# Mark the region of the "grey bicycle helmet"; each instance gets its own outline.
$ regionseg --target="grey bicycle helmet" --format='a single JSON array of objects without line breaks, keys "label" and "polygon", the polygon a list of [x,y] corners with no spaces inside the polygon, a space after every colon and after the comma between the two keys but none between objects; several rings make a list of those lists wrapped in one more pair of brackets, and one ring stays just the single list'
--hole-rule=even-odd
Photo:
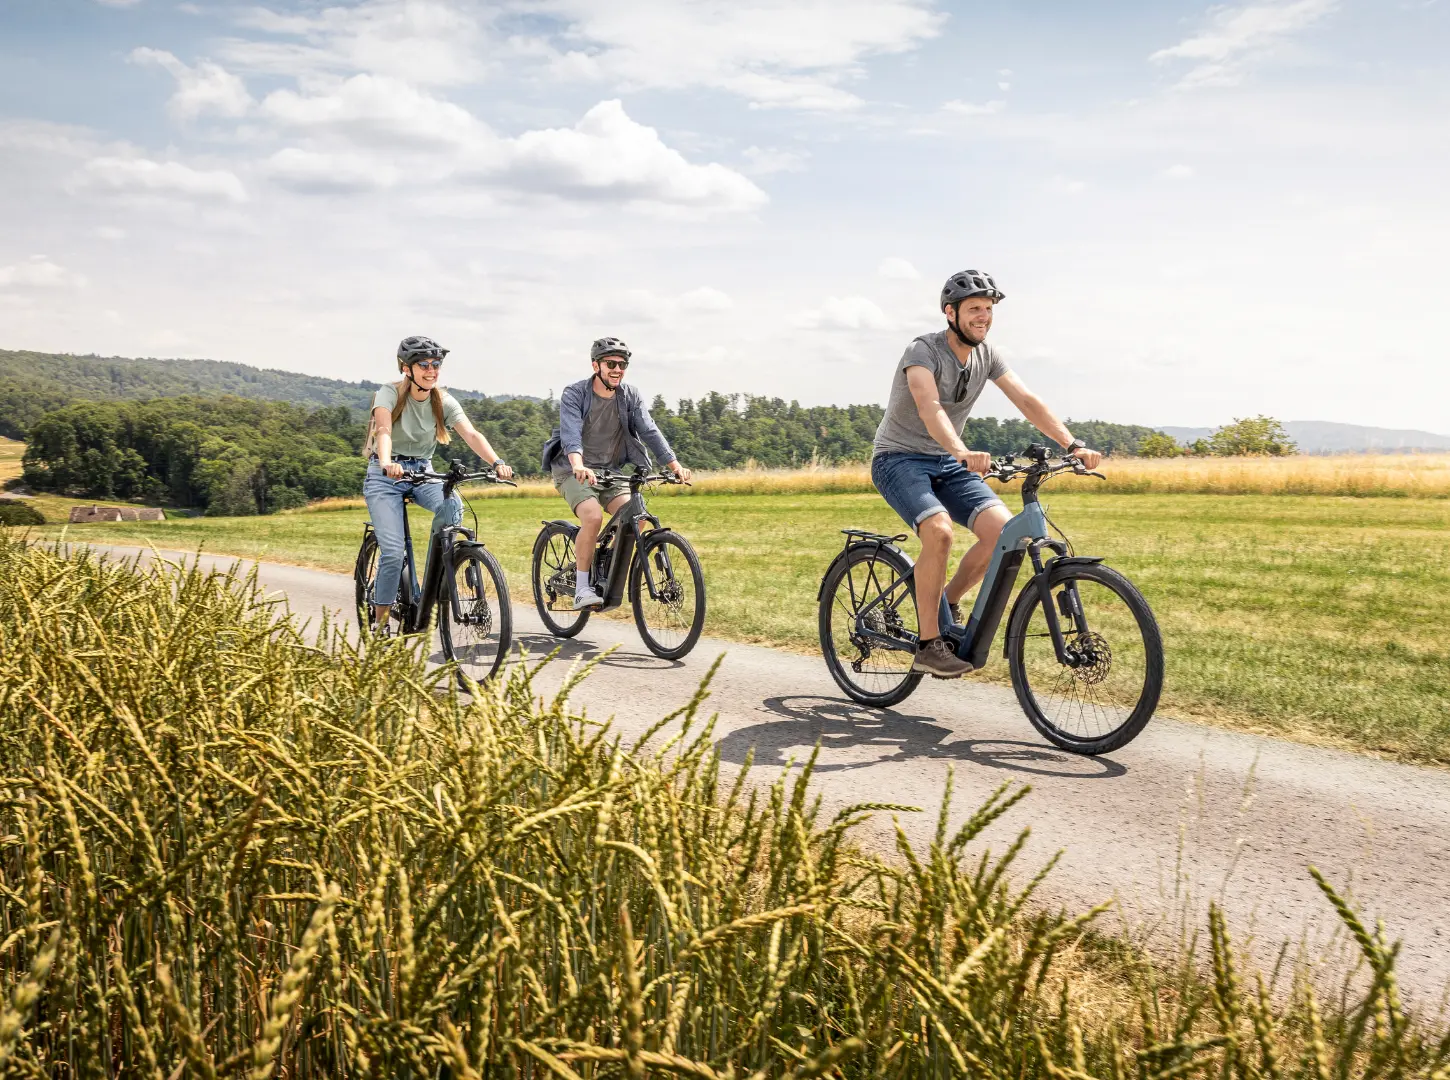
[{"label": "grey bicycle helmet", "polygon": [[591,346],[591,362],[597,362],[608,356],[618,356],[628,360],[632,355],[628,347],[622,340],[615,337],[603,337],[594,341]]},{"label": "grey bicycle helmet", "polygon": [[397,357],[400,371],[406,366],[420,359],[443,359],[450,350],[442,347],[434,340],[425,336],[410,336],[402,340],[398,348]]},{"label": "grey bicycle helmet", "polygon": [[943,309],[950,304],[955,304],[967,298],[977,296],[988,296],[998,302],[1006,298],[990,275],[976,270],[966,270],[952,275],[942,288],[940,305]]}]

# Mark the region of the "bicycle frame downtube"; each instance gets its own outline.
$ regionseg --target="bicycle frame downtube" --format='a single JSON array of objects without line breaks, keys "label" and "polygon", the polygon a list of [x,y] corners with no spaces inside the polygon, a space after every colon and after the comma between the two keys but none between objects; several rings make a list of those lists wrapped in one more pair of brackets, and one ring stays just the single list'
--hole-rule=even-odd
[{"label": "bicycle frame downtube", "polygon": [[1037,500],[1024,503],[1022,511],[1007,522],[1000,535],[969,619],[957,645],[956,654],[977,668],[985,666],[992,643],[1016,581],[1024,557],[1029,546],[1048,537],[1048,525],[1045,514]]},{"label": "bicycle frame downtube", "polygon": [[[623,604],[628,571],[635,556],[637,546],[643,537],[642,522],[648,522],[655,528],[659,527],[659,521],[647,512],[641,492],[635,489],[625,506],[613,515],[601,534],[601,538],[612,529],[615,533],[608,576],[603,595],[605,600],[600,610],[610,610]],[[596,560],[599,554],[596,546]]]}]

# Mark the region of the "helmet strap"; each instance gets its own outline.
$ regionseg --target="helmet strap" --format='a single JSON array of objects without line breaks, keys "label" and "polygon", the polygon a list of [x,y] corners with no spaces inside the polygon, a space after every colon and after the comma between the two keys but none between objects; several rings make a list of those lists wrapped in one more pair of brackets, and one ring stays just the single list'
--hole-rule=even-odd
[{"label": "helmet strap", "polygon": [[949,322],[950,327],[960,342],[970,349],[974,349],[982,343],[982,339],[975,340],[964,334],[959,325],[961,299],[952,306],[953,317]]}]

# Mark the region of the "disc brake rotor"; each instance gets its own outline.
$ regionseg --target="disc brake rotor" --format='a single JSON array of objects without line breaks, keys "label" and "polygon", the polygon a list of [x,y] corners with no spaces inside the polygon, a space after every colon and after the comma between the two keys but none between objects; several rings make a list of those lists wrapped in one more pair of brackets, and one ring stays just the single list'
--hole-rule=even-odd
[{"label": "disc brake rotor", "polygon": [[1074,680],[1090,685],[1096,685],[1104,681],[1111,671],[1112,661],[1111,649],[1107,641],[1098,633],[1090,631],[1075,636],[1069,647],[1071,651],[1078,659],[1078,664],[1071,668]]}]

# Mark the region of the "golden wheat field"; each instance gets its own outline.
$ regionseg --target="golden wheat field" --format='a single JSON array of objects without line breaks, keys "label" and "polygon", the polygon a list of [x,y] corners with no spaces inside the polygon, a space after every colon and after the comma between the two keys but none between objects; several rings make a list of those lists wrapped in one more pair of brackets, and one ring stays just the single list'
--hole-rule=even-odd
[{"label": "golden wheat field", "polygon": [[[1109,494],[1313,495],[1359,497],[1450,498],[1450,454],[1411,454],[1263,457],[1186,457],[1171,459],[1111,457],[1100,468],[1106,479],[1062,475],[1051,482],[1055,490]],[[795,469],[746,468],[697,473],[690,487],[660,485],[655,495],[757,495],[848,494],[874,491],[868,464]],[[489,485],[467,490],[469,497],[494,498],[552,496],[555,488],[546,479],[522,480],[516,488]],[[321,500],[292,513],[363,507],[362,497]]]}]

